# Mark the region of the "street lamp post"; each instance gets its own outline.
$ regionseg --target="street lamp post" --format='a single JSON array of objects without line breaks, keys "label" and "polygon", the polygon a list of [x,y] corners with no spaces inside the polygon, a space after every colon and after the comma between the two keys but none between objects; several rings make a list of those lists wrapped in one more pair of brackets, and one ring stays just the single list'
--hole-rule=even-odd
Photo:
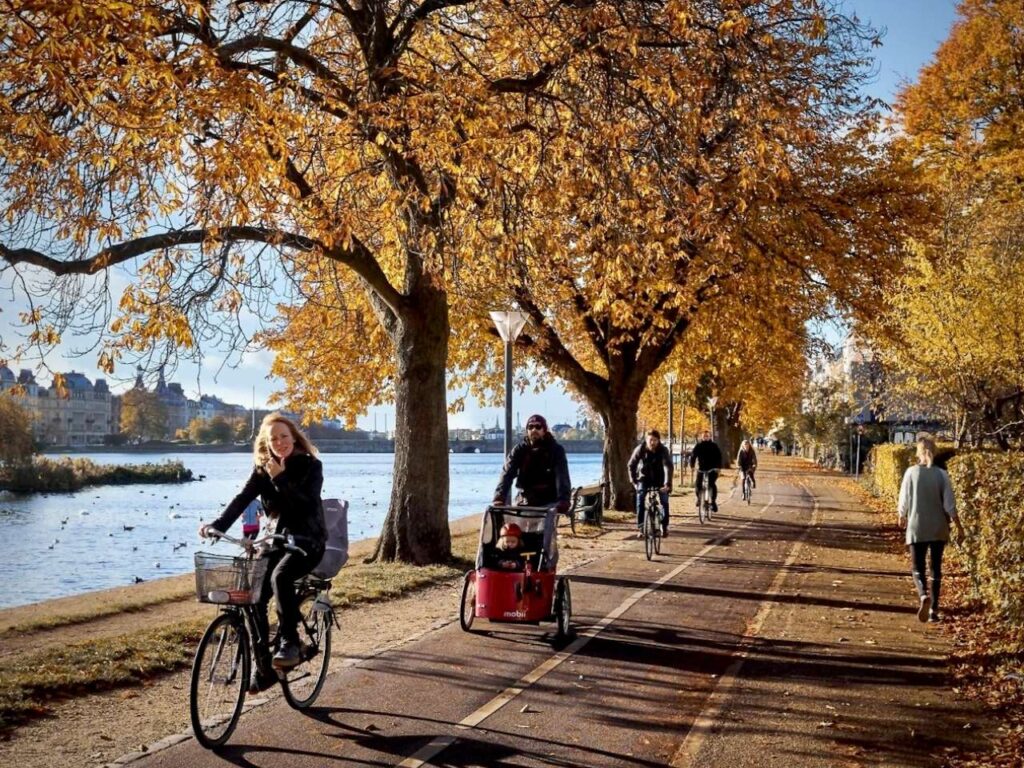
[{"label": "street lamp post", "polygon": [[515,341],[524,327],[528,318],[524,312],[514,311],[493,311],[489,313],[504,343],[505,387],[505,410],[504,453],[506,457],[511,450],[512,444],[512,390],[513,370],[512,349]]},{"label": "street lamp post", "polygon": [[707,397],[707,404],[709,409],[710,429],[712,440],[713,442],[715,439],[715,434],[714,411],[716,405],[718,401],[718,397]]},{"label": "street lamp post", "polygon": [[664,379],[668,386],[668,446],[670,457],[673,455],[673,412],[674,408],[673,403],[673,386],[677,379],[676,373],[669,372],[664,375]]}]

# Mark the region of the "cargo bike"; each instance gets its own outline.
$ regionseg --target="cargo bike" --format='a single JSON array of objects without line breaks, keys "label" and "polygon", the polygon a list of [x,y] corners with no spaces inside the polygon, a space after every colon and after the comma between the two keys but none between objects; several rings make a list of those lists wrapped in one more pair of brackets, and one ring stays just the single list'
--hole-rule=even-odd
[{"label": "cargo bike", "polygon": [[[460,609],[460,625],[464,631],[471,632],[476,619],[485,619],[493,623],[539,624],[548,621],[556,622],[556,641],[572,636],[572,604],[570,580],[565,576],[558,576],[557,525],[559,514],[554,508],[494,504],[487,507],[483,515],[475,568],[465,574]],[[498,548],[502,531],[517,528],[521,545],[514,557]]]}]

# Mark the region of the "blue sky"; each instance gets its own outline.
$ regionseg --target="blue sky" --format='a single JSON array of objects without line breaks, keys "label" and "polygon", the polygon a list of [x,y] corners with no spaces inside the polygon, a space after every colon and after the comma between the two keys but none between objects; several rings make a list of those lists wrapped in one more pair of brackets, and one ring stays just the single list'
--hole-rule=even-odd
[{"label": "blue sky", "polygon": [[[915,79],[920,68],[929,61],[937,47],[947,36],[955,17],[956,2],[952,0],[844,0],[844,8],[876,28],[885,30],[881,48],[876,48],[877,74],[868,88],[870,95],[891,101],[902,85]],[[220,355],[210,354],[201,370],[183,364],[171,379],[180,381],[188,394],[194,397],[200,393],[217,395],[228,401],[249,405],[253,399],[253,386],[257,405],[262,408],[279,384],[264,377],[272,358],[267,352],[246,356],[238,368],[220,368]],[[526,393],[514,397],[513,411],[524,423],[529,413],[545,413],[550,423],[575,422],[578,406],[558,386],[540,394]],[[503,410],[499,408],[480,408],[468,401],[466,411],[450,418],[451,427],[475,427],[482,424],[493,425],[496,419],[503,421]],[[47,361],[56,370],[78,370],[93,378],[101,375],[94,366],[95,353],[78,358],[62,357],[56,354]],[[12,321],[23,304],[12,299],[10,292],[4,291],[0,296],[0,333],[10,339]],[[393,408],[382,407],[373,410],[358,421],[361,427],[383,429],[394,424]],[[64,345],[63,350],[84,347],[82,340]],[[119,369],[117,378],[131,378],[133,372]],[[115,392],[123,388],[114,383]]]}]

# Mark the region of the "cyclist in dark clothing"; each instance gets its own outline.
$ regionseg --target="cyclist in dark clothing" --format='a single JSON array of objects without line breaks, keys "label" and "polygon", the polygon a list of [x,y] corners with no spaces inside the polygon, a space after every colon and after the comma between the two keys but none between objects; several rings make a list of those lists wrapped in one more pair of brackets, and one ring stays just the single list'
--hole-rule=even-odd
[{"label": "cyclist in dark clothing", "polygon": [[[272,591],[276,599],[282,645],[271,662],[274,667],[291,668],[300,662],[298,627],[300,616],[294,582],[316,567],[323,555],[326,541],[326,530],[320,497],[323,481],[323,470],[315,449],[306,436],[288,419],[275,412],[264,418],[254,446],[254,468],[241,492],[229,503],[219,518],[210,524],[200,526],[199,535],[207,537],[209,528],[225,533],[254,499],[260,496],[271,533],[293,536],[295,545],[306,551],[306,555],[276,547],[264,555],[270,559],[258,611],[263,636],[267,636],[267,604]],[[251,688],[262,689],[269,681],[267,660],[259,660]]]},{"label": "cyclist in dark clothing", "polygon": [[547,423],[543,416],[533,414],[527,421],[527,434],[524,440],[512,448],[506,459],[493,498],[495,504],[507,503],[513,480],[519,489],[515,504],[533,506],[556,506],[560,514],[568,512],[570,504],[571,486],[566,455],[563,447],[558,444],[547,428]]},{"label": "cyclist in dark clothing", "polygon": [[656,430],[649,430],[645,439],[633,452],[628,463],[628,469],[631,481],[636,489],[636,519],[638,531],[638,538],[642,538],[644,496],[647,490],[654,488],[658,489],[660,502],[663,510],[662,527],[662,536],[668,536],[669,508],[669,495],[671,491],[673,472],[672,458],[667,447],[660,440],[660,433]]},{"label": "cyclist in dark clothing", "polygon": [[741,475],[750,475],[752,487],[756,488],[756,481],[755,474],[758,463],[756,453],[749,439],[744,439],[737,455],[737,463],[741,471]]},{"label": "cyclist in dark clothing", "polygon": [[694,448],[688,463],[691,468],[695,466],[702,472],[697,474],[695,494],[701,487],[706,476],[712,509],[713,513],[718,511],[717,502],[717,476],[723,462],[722,453],[719,447],[711,438],[710,431],[706,430],[702,433],[702,439]]}]

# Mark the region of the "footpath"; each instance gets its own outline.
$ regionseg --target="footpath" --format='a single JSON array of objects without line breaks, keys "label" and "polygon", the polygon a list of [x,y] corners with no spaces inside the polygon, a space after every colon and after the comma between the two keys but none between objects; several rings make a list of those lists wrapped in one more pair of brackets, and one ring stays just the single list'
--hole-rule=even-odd
[{"label": "footpath", "polygon": [[82,697],[57,706],[54,716],[19,728],[0,748],[1,763],[26,768],[47,765],[211,766],[228,764],[252,766],[765,766],[797,767],[941,766],[949,750],[984,740],[986,723],[948,686],[945,662],[950,644],[941,626],[917,622],[914,592],[904,554],[877,515],[858,503],[835,478],[799,460],[763,458],[752,505],[742,504],[727,475],[721,479],[720,511],[709,524],[698,524],[688,495],[673,497],[673,526],[660,555],[648,562],[628,523],[610,523],[600,538],[562,538],[561,570],[572,578],[575,640],[561,647],[553,644],[554,627],[475,624],[473,633],[462,633],[457,620],[461,584],[430,588],[407,598],[342,612],[331,674],[316,706],[306,713],[291,710],[274,690],[255,700],[228,744],[218,755],[201,749],[187,734],[187,673],[168,675],[143,690]]}]

